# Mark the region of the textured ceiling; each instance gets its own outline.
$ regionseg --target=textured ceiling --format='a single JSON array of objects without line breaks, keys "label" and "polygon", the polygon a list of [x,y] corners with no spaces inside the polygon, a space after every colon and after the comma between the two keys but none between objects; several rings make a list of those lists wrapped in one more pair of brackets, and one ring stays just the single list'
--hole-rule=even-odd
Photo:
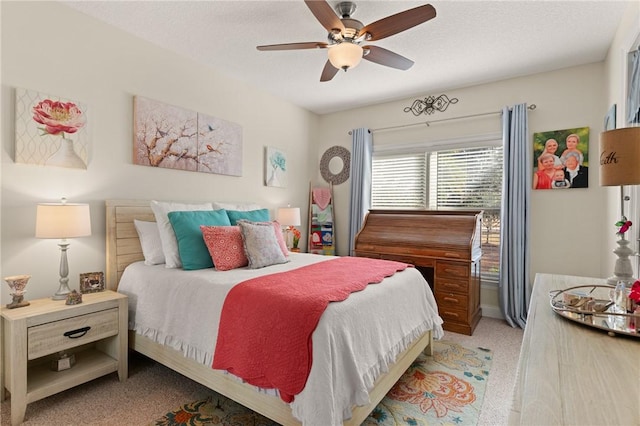
[{"label": "textured ceiling", "polygon": [[[426,95],[441,91],[600,61],[604,59],[629,1],[431,1],[438,14],[434,19],[396,35],[370,43],[393,51],[415,61],[415,65],[405,72],[366,61],[345,73],[341,71],[329,82],[320,83],[319,78],[327,57],[324,49],[259,52],[256,45],[296,42],[326,41],[327,34],[303,1],[216,1],[94,1],[62,2],[69,6],[153,43],[191,58],[233,78],[263,89],[302,107],[321,114],[417,95]],[[361,1],[352,17],[366,25],[381,18],[428,3],[412,1]]]}]

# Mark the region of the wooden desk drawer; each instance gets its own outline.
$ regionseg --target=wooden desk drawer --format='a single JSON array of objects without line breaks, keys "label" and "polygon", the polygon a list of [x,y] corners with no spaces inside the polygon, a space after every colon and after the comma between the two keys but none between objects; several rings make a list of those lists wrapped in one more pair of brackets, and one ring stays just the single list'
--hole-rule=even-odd
[{"label": "wooden desk drawer", "polygon": [[437,278],[445,277],[460,278],[468,279],[470,274],[470,269],[468,264],[464,264],[449,262],[438,261],[436,264],[436,274]]},{"label": "wooden desk drawer", "polygon": [[469,284],[468,280],[463,280],[452,278],[442,278],[441,276],[437,276],[435,287],[436,292],[441,293],[458,292],[456,293],[468,294],[469,292],[468,288]]},{"label": "wooden desk drawer", "polygon": [[27,346],[28,360],[34,359],[60,351],[96,341],[118,334],[118,308],[106,310],[52,322],[28,328],[28,341]]},{"label": "wooden desk drawer", "polygon": [[444,321],[445,325],[451,322],[462,323],[466,323],[468,315],[467,313],[466,306],[460,308],[446,307],[439,306],[439,315]]},{"label": "wooden desk drawer", "polygon": [[437,304],[440,309],[464,309],[466,313],[468,298],[466,295],[452,293],[436,292],[435,295]]}]

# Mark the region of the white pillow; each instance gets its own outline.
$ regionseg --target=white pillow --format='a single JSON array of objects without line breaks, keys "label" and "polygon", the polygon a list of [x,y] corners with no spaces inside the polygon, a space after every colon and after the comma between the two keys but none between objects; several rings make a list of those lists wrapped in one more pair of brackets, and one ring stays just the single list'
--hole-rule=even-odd
[{"label": "white pillow", "polygon": [[145,260],[144,263],[147,265],[156,265],[165,263],[165,259],[160,237],[160,234],[156,222],[142,221],[135,219],[134,224],[139,237],[140,242]]},{"label": "white pillow", "polygon": [[165,266],[168,268],[180,268],[182,265],[179,254],[176,236],[168,217],[168,213],[174,211],[185,211],[208,210],[213,210],[212,203],[190,204],[170,202],[163,202],[152,200],[150,206],[155,216],[165,259]]},{"label": "white pillow", "polygon": [[227,203],[213,202],[212,204],[214,209],[216,210],[220,209],[240,211],[249,211],[262,209],[260,205],[253,203]]}]

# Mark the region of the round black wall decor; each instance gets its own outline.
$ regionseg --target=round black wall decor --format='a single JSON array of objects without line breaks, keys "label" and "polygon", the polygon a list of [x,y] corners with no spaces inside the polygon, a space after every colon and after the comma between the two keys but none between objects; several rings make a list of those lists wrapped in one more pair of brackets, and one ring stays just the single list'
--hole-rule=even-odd
[{"label": "round black wall decor", "polygon": [[[320,163],[320,168],[321,174],[324,180],[335,185],[341,184],[349,178],[350,170],[350,151],[341,146],[333,146],[328,149],[322,156]],[[337,173],[332,173],[329,167],[331,160],[337,157],[342,161],[342,169]]]}]

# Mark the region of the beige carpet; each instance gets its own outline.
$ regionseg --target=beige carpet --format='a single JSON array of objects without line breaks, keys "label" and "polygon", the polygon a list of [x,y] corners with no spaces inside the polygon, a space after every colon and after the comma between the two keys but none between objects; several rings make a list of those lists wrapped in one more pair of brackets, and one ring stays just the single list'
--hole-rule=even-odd
[{"label": "beige carpet", "polygon": [[523,330],[519,328],[512,328],[505,321],[489,318],[482,318],[472,336],[468,336],[449,332],[445,332],[444,339],[461,344],[468,347],[486,347],[492,349],[493,355],[491,374],[487,383],[487,388],[484,401],[479,418],[478,425],[506,425],[510,406],[520,348],[523,336]]},{"label": "beige carpet", "polygon": [[[115,373],[28,405],[24,425],[52,426],[73,425],[147,425],[170,410],[187,402],[207,396],[206,388],[144,357],[135,354],[130,357],[130,378],[125,382],[120,384]],[[468,346],[478,346],[490,348],[493,352],[494,358],[478,425],[506,425],[522,334],[522,330],[509,327],[504,321],[487,318],[482,318],[473,336],[466,336],[446,331],[444,339]],[[10,400],[1,403],[1,426],[10,426]]]}]

